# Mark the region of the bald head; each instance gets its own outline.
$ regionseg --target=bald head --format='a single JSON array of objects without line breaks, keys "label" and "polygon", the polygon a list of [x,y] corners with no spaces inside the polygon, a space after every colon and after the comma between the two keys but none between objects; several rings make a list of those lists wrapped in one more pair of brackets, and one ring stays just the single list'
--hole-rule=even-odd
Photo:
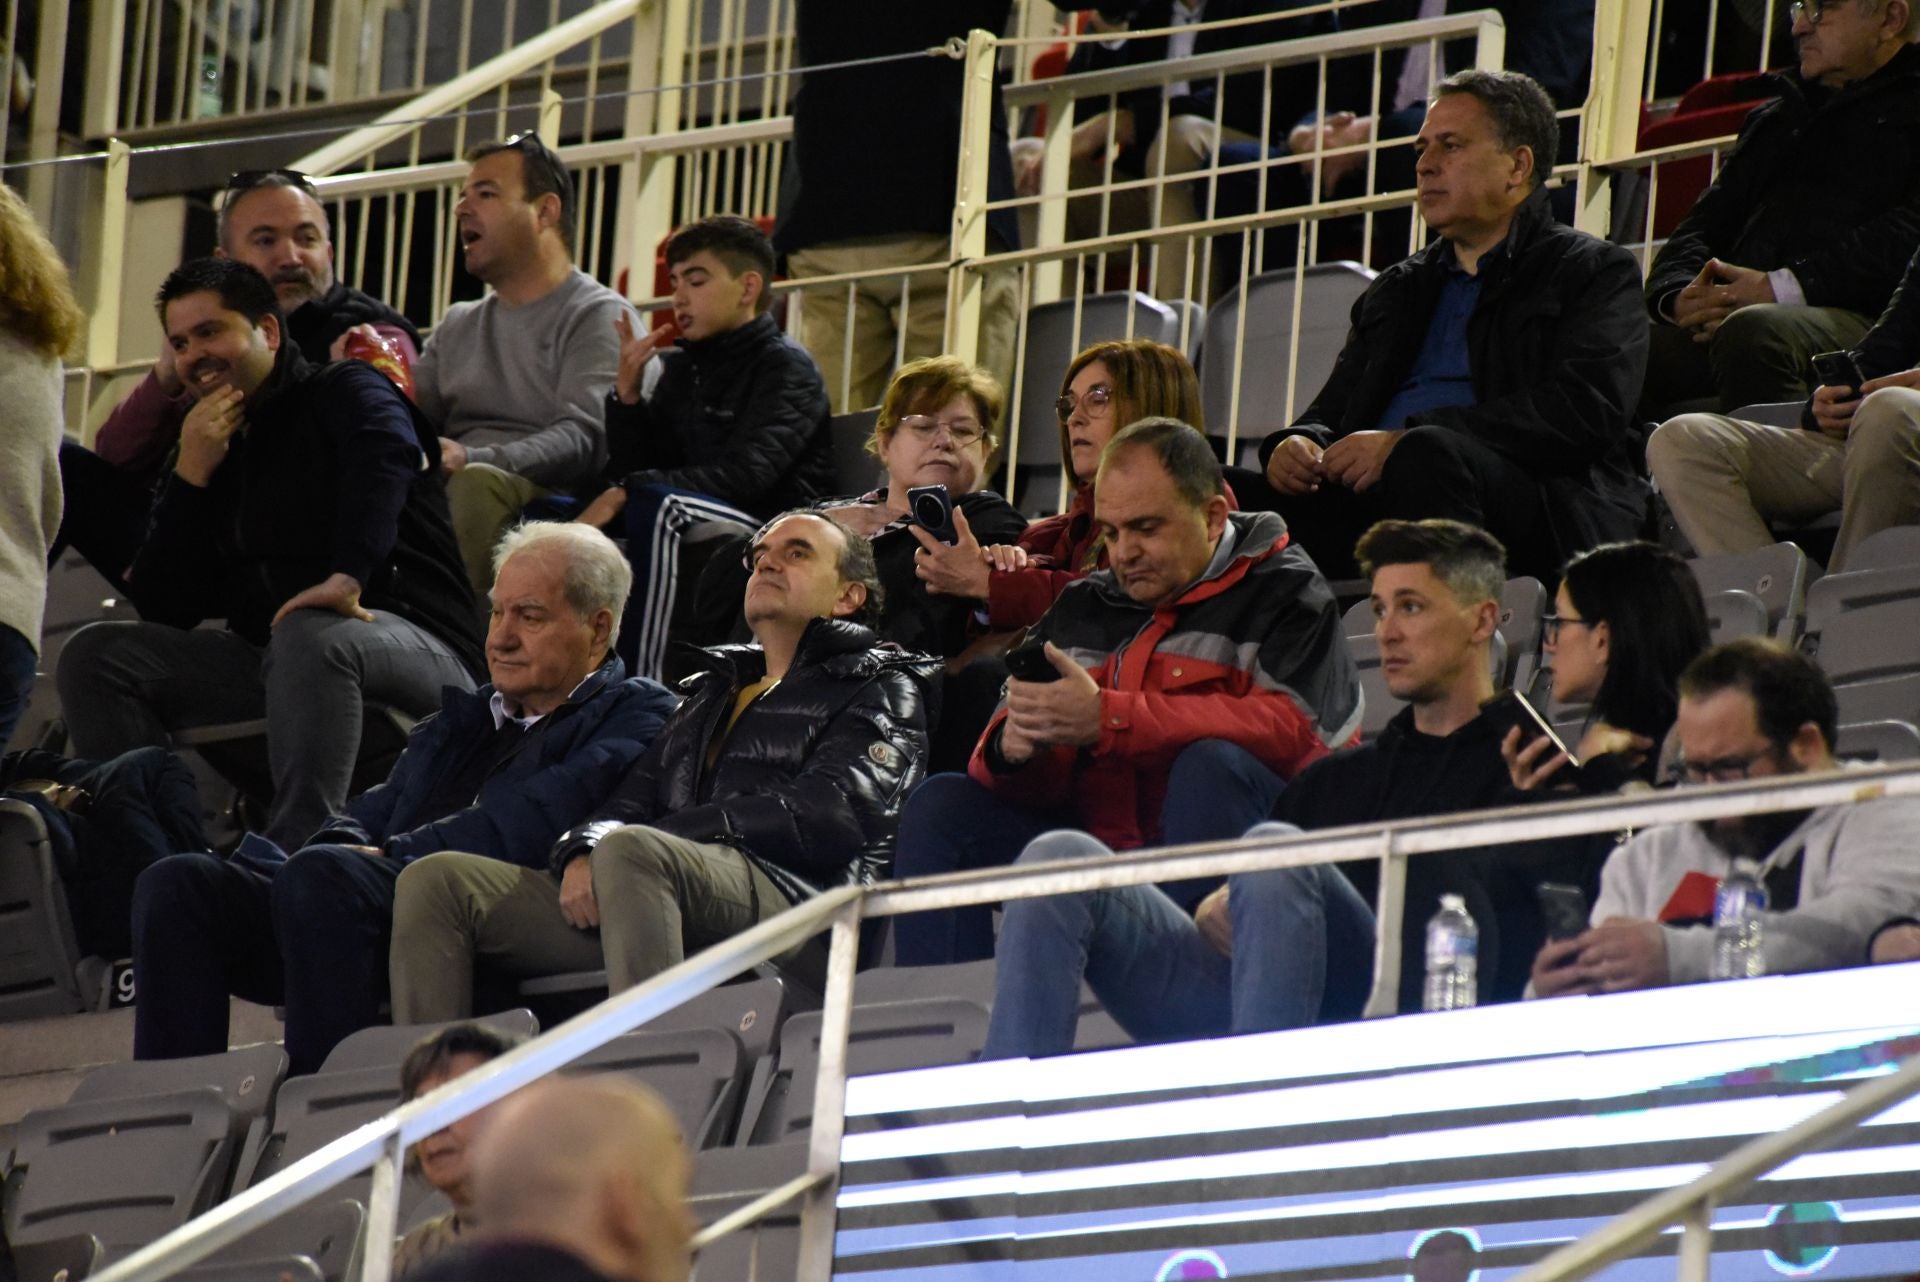
[{"label": "bald head", "polygon": [[654,1093],[636,1083],[608,1076],[548,1079],[503,1101],[472,1156],[473,1220],[490,1236],[540,1239],[568,1249],[605,1274],[631,1282],[685,1282],[689,1271],[688,1243],[695,1226],[686,1204],[689,1161],[676,1119]]}]

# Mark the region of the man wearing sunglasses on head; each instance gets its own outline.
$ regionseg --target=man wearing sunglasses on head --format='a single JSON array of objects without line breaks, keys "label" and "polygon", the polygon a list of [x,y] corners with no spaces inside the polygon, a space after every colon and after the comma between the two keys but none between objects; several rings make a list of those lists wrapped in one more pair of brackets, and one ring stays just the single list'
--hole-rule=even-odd
[{"label": "man wearing sunglasses on head", "polygon": [[[349,333],[357,331],[389,342],[400,364],[410,369],[421,339],[412,322],[384,302],[336,280],[329,219],[310,179],[293,169],[237,172],[229,179],[220,203],[216,254],[252,266],[273,285],[287,338],[310,363],[321,364],[344,357]],[[124,593],[123,576],[144,539],[152,493],[195,400],[176,371],[172,352],[164,345],[150,372],[103,423],[91,451],[72,441],[63,445],[60,458],[66,506],[55,554],[70,543]]]},{"label": "man wearing sunglasses on head", "polygon": [[[1588,931],[1546,944],[1534,962],[1532,992],[1539,996],[1626,991],[1708,979],[1714,948],[1715,891],[1736,858],[1756,861],[1769,898],[1761,922],[1765,974],[1806,972],[1860,964],[1875,931],[1891,917],[1920,913],[1920,864],[1911,857],[1912,834],[1920,824],[1920,802],[1903,798],[1657,826],[1636,835],[1608,857]],[[1681,674],[1677,734],[1683,783],[1720,783],[1834,770],[1835,696],[1814,661],[1768,640],[1746,638],[1709,649]]]}]

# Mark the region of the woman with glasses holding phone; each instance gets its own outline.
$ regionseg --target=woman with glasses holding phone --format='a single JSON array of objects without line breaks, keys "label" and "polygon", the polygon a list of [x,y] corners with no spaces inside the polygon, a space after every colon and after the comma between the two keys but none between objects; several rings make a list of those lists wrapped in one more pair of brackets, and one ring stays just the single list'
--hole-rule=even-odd
[{"label": "woman with glasses holding phone", "polygon": [[1502,747],[1515,787],[1525,791],[1572,786],[1583,792],[1613,791],[1634,780],[1655,782],[1664,743],[1677,715],[1679,673],[1711,643],[1704,604],[1694,574],[1679,555],[1649,542],[1606,544],[1574,557],[1566,566],[1542,635],[1556,702],[1589,705],[1591,710],[1574,753],[1580,765],[1576,784],[1565,757],[1546,736],[1531,737],[1524,725],[1509,731]]}]

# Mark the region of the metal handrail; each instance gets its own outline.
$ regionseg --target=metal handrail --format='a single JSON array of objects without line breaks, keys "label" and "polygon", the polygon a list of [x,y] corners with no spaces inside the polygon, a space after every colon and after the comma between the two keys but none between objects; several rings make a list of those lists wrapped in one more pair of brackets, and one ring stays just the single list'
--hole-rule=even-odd
[{"label": "metal handrail", "polygon": [[[828,891],[682,963],[320,1150],[105,1270],[99,1282],[160,1278],[193,1263],[348,1176],[375,1169],[366,1230],[370,1243],[392,1238],[400,1172],[408,1145],[478,1110],[751,966],[780,954],[832,925],[808,1179],[757,1200],[762,1211],[804,1192],[801,1282],[827,1282],[831,1272],[831,1205],[844,1117],[845,1063],[860,918],[1123,886],[1371,857],[1383,860],[1376,951],[1376,1003],[1383,988],[1380,973],[1397,975],[1401,894],[1407,858],[1516,841],[1608,832],[1630,827],[1818,807],[1897,797],[1920,797],[1920,765],[1893,765],[1684,789],[1664,793],[1550,803],[1380,825],[1359,825],[1281,838],[1219,842],[1078,860],[966,872]],[[368,1252],[364,1282],[388,1282],[386,1252]]]}]

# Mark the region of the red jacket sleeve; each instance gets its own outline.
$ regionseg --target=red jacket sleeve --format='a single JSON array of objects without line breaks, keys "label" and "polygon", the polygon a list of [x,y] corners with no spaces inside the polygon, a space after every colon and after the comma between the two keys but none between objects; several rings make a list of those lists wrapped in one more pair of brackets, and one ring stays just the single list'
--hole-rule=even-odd
[{"label": "red jacket sleeve", "polygon": [[1004,772],[994,771],[989,760],[989,745],[995,742],[1007,715],[1003,708],[996,713],[976,746],[969,764],[969,775],[978,783],[1011,801],[1043,803],[1052,808],[1068,795],[1072,783],[1076,753],[1072,748],[1058,747],[1044,750],[1016,769]]},{"label": "red jacket sleeve", "polygon": [[1102,739],[1091,751],[1100,755],[1117,755],[1133,761],[1170,760],[1186,747],[1205,739],[1224,739],[1245,749],[1286,779],[1329,753],[1312,718],[1290,697],[1277,691],[1255,690],[1242,694],[1170,694],[1158,691],[1119,691],[1102,688]]},{"label": "red jacket sleeve", "polygon": [[994,571],[989,577],[988,622],[990,629],[999,631],[1032,626],[1044,615],[1064,588],[1082,576],[1068,571],[1030,565],[1025,569],[1006,572]]}]

